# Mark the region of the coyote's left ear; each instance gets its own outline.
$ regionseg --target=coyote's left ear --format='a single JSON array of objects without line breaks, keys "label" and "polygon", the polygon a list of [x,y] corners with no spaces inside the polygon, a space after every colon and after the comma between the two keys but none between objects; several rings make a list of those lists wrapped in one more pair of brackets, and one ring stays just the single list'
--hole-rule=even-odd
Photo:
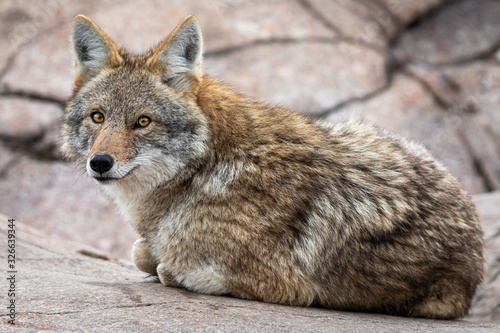
[{"label": "coyote's left ear", "polygon": [[77,15],[73,22],[71,37],[71,41],[75,63],[75,68],[74,83],[77,88],[95,76],[101,71],[106,68],[112,68],[118,66],[122,61],[121,57],[118,49],[107,35],[93,22],[88,18],[82,15]]},{"label": "coyote's left ear", "polygon": [[161,75],[163,82],[180,92],[192,92],[201,81],[202,77],[202,49],[203,43],[200,24],[194,16],[189,16],[182,21],[174,30],[154,51],[148,62],[149,67],[152,71]]}]

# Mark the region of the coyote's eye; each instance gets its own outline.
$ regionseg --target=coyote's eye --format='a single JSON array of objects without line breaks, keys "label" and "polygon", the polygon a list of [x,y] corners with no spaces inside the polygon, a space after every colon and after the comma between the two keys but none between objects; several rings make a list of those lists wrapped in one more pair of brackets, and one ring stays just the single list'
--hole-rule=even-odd
[{"label": "coyote's eye", "polygon": [[139,117],[136,123],[136,127],[140,127],[142,128],[146,127],[150,124],[151,120],[149,117],[145,116],[140,116],[142,117]]},{"label": "coyote's eye", "polygon": [[93,112],[91,115],[91,117],[94,123],[102,123],[104,120],[104,115],[100,112]]}]

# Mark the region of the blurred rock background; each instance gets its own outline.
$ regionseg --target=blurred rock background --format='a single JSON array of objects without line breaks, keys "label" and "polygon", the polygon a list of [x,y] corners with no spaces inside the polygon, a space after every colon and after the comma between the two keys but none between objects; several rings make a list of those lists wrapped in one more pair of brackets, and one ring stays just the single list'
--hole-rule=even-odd
[{"label": "blurred rock background", "polygon": [[133,52],[142,52],[161,40],[187,15],[195,14],[202,24],[205,46],[204,71],[225,81],[244,93],[264,102],[284,105],[315,118],[336,121],[354,116],[363,117],[392,131],[422,143],[457,176],[478,204],[485,229],[486,265],[485,282],[478,294],[470,320],[500,321],[500,93],[500,0],[249,0],[93,1],[59,0],[25,1],[3,0],[0,4],[0,157],[0,212],[35,228],[42,234],[90,245],[113,258],[128,258],[136,234],[115,208],[86,175],[83,165],[63,160],[58,151],[60,144],[59,131],[65,103],[72,91],[72,60],[69,47],[70,25],[75,14],[84,14],[96,22],[117,44]]}]

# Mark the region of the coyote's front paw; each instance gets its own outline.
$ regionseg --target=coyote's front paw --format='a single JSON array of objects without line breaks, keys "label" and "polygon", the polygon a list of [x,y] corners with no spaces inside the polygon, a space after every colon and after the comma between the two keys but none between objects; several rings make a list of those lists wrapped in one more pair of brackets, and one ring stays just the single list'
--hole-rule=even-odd
[{"label": "coyote's front paw", "polygon": [[133,244],[132,255],[132,260],[138,269],[144,272],[148,273],[152,275],[157,275],[157,268],[158,264],[156,260],[152,255],[148,245],[144,238],[140,238]]}]

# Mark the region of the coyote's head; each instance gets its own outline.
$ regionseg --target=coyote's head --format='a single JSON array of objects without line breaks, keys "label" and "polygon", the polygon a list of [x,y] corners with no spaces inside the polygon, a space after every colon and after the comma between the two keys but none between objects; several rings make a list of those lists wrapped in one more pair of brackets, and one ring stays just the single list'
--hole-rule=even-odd
[{"label": "coyote's head", "polygon": [[84,16],[80,15],[75,18],[72,29],[71,41],[75,63],[74,94],[67,107],[63,127],[63,141],[62,152],[69,158],[85,158],[87,173],[102,184],[127,184],[154,185],[167,181],[186,166],[204,155],[208,133],[206,122],[197,104],[196,97],[202,78],[202,39],[200,27],[196,18],[188,17],[160,44],[142,56],[132,56],[115,46],[109,37],[95,24]]}]

